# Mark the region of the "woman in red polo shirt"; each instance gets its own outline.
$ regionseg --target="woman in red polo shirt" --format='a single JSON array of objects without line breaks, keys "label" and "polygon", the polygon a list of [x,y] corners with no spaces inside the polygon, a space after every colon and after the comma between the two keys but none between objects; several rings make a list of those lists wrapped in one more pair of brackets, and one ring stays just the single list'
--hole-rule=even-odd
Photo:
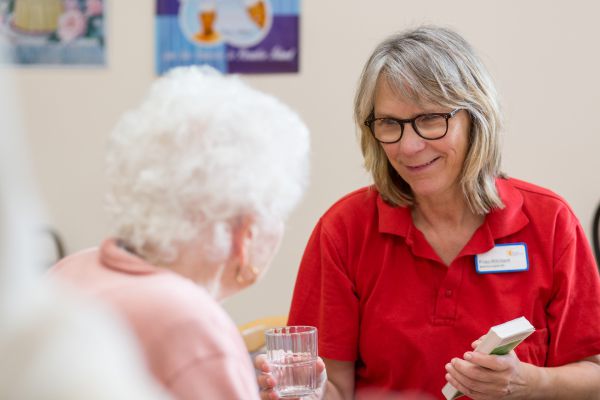
[{"label": "woman in red polo shirt", "polygon": [[[443,399],[441,388],[448,382],[473,399],[559,398],[564,399],[600,398],[600,282],[596,265],[582,228],[566,201],[550,191],[506,176],[500,171],[499,133],[501,125],[496,91],[488,72],[465,40],[454,32],[435,27],[423,27],[391,36],[377,47],[364,68],[355,102],[355,119],[361,131],[361,146],[367,169],[372,173],[375,185],[352,192],[335,203],[320,219],[308,243],[299,271],[288,324],[319,327],[319,351],[325,361],[328,378],[324,399],[348,399],[384,391],[419,393]],[[471,343],[495,325],[524,315],[537,330],[509,355],[495,356],[472,352]],[[271,376],[259,377],[264,398],[273,398]],[[258,359],[259,368],[269,369]]]}]

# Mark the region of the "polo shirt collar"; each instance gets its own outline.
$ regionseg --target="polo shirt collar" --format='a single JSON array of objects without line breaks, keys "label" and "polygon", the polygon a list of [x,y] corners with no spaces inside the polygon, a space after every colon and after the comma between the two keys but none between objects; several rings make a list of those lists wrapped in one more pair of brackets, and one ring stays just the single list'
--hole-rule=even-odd
[{"label": "polo shirt collar", "polygon": [[486,218],[486,222],[494,238],[502,238],[517,232],[529,223],[529,219],[523,210],[524,201],[523,196],[519,190],[515,188],[511,180],[502,178],[496,178],[496,186],[500,196],[505,206],[503,209],[495,209],[490,212]]},{"label": "polo shirt collar", "polygon": [[107,267],[112,269],[131,274],[139,275],[156,273],[164,270],[149,263],[133,253],[129,252],[122,246],[120,246],[117,240],[113,238],[104,241],[101,245],[99,251],[100,262]]},{"label": "polo shirt collar", "polygon": [[393,206],[385,202],[379,194],[377,197],[378,219],[379,232],[391,234],[399,236],[407,237],[412,225],[413,225],[412,218],[409,207],[401,206]]},{"label": "polo shirt collar", "polygon": [[[500,196],[505,206],[503,209],[493,209],[486,217],[484,223],[475,234],[482,234],[488,237],[492,244],[495,240],[517,232],[525,226],[529,221],[523,210],[523,195],[512,184],[511,179],[496,178],[496,186]],[[385,202],[380,195],[377,197],[378,219],[379,232],[391,234],[404,237],[410,242],[414,234],[419,232],[414,225],[409,207],[403,207],[393,206]]]}]

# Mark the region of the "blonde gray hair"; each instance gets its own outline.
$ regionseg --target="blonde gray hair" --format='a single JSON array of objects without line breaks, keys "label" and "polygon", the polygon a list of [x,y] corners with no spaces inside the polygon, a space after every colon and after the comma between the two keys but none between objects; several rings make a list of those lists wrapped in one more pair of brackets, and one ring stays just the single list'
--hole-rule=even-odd
[{"label": "blonde gray hair", "polygon": [[[273,246],[273,240],[260,240],[261,237],[270,237],[281,231],[281,223],[298,202],[306,187],[308,174],[309,132],[297,114],[274,97],[253,89],[236,76],[225,76],[210,67],[179,67],[154,83],[141,105],[123,116],[112,133],[107,159],[107,172],[109,184],[108,207],[114,223],[114,233],[125,245],[150,262],[166,265],[176,258],[179,247],[201,238],[207,256],[213,260],[228,254],[233,224],[241,217],[252,216],[259,246]],[[258,253],[270,253],[272,249],[254,249]]]},{"label": "blonde gray hair", "polygon": [[377,46],[363,69],[355,99],[355,120],[360,130],[360,141],[366,169],[372,174],[375,184],[383,199],[392,205],[409,206],[414,204],[414,197],[409,186],[397,173],[388,161],[380,143],[374,139],[369,129],[363,123],[374,111],[375,93],[378,80],[383,79],[402,96],[414,102],[427,102],[450,108],[463,108],[470,114],[471,128],[468,151],[461,173],[460,182],[467,202],[472,211],[478,214],[485,214],[493,208],[504,207],[495,187],[495,178],[502,175],[500,168],[501,161],[500,140],[501,120],[497,93],[490,75],[470,45],[457,33],[441,27],[424,26],[392,35]]}]

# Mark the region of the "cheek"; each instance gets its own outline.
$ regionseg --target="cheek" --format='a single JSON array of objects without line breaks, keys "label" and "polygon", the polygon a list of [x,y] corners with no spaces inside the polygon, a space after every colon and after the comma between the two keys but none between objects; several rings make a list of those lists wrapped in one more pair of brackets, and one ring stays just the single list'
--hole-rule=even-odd
[{"label": "cheek", "polygon": [[456,134],[448,137],[449,140],[445,144],[446,148],[444,152],[451,154],[453,159],[462,166],[466,157],[468,151],[469,145],[469,141],[468,132],[463,131],[461,132],[456,132]]},{"label": "cheek", "polygon": [[456,152],[456,156],[458,161],[461,165],[464,164],[468,151],[469,147],[468,141],[465,137],[464,139],[457,141],[456,145],[455,146]]},{"label": "cheek", "polygon": [[284,232],[284,226],[283,221],[274,221],[273,223],[255,233],[252,246],[250,250],[250,261],[252,265],[262,270],[268,267],[277,252],[282,240]]},{"label": "cheek", "polygon": [[395,160],[397,159],[398,155],[397,146],[394,144],[391,144],[387,145],[380,145],[383,154],[392,165],[396,164]]}]

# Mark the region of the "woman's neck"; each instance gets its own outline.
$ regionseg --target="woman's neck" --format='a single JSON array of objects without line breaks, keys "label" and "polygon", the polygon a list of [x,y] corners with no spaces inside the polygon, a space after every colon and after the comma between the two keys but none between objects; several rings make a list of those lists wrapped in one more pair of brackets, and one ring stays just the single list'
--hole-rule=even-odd
[{"label": "woman's neck", "polygon": [[421,231],[431,246],[446,265],[450,265],[467,243],[478,228],[484,223],[485,215],[474,214],[463,197],[455,197],[451,199],[435,199],[431,201],[420,201],[412,209],[413,222],[417,229]]},{"label": "woman's neck", "polygon": [[448,226],[463,226],[471,220],[478,219],[468,205],[466,199],[460,194],[452,196],[441,196],[422,198],[417,198],[416,203],[412,209],[413,220],[418,227],[421,224],[432,226],[437,226],[441,225]]}]

